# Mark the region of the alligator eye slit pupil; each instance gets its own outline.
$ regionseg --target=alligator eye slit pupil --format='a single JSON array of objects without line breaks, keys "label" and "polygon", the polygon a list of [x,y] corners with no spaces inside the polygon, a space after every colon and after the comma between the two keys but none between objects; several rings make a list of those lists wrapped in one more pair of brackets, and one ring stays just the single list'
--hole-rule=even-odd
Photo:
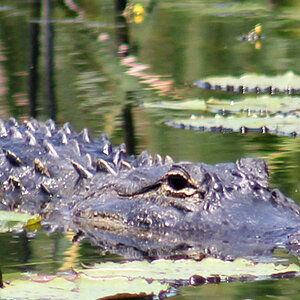
[{"label": "alligator eye slit pupil", "polygon": [[170,187],[177,191],[187,187],[189,184],[188,182],[183,176],[179,175],[172,175],[168,177],[168,183]]}]

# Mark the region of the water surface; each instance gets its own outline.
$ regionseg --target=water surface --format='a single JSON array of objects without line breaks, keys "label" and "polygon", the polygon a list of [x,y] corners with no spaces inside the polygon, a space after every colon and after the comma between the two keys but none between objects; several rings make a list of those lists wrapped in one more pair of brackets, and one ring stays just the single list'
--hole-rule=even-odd
[{"label": "water surface", "polygon": [[[52,14],[47,18],[35,5],[35,1],[10,1],[2,0],[0,6],[0,116],[5,119],[12,116],[22,120],[34,115],[37,119],[43,121],[50,117],[55,118],[58,123],[70,122],[76,131],[88,126],[95,137],[105,132],[116,145],[125,141],[130,152],[137,154],[146,149],[152,153],[168,154],[177,160],[202,161],[208,163],[232,161],[245,156],[265,158],[269,165],[272,186],[279,188],[287,195],[300,203],[300,170],[299,139],[269,135],[252,134],[242,135],[238,133],[224,134],[183,130],[166,126],[164,122],[173,117],[188,114],[180,111],[173,112],[143,108],[143,102],[174,100],[187,97],[209,97],[208,92],[192,86],[193,81],[211,75],[239,75],[249,72],[255,72],[271,75],[282,74],[289,70],[300,73],[300,59],[299,20],[296,12],[300,12],[299,2],[295,1],[224,1],[140,1],[146,11],[145,17],[138,21],[132,17],[122,18],[112,5],[112,1],[77,1],[77,6],[70,6],[70,1],[53,1]],[[71,242],[68,236],[60,233],[48,236],[41,231],[35,236],[8,234],[1,235],[0,260],[4,277],[20,271],[56,272],[64,265]],[[262,299],[267,295],[275,299],[283,297],[296,299],[299,292],[299,278],[289,280],[281,280],[213,285],[182,289],[176,299],[213,299],[217,296],[223,299]],[[104,253],[85,241],[78,250],[73,261],[87,263],[118,257]],[[253,28],[258,23],[262,23],[265,38],[258,44],[240,41],[239,37]],[[37,58],[36,76],[29,86],[29,80],[33,57]],[[158,80],[159,85],[155,87],[145,80],[144,73]],[[129,74],[128,60],[132,56],[137,67]],[[53,38],[53,56],[49,57],[49,31]],[[29,95],[29,87],[34,86],[35,94],[33,98]],[[56,104],[49,104],[49,85],[52,92],[51,99]],[[33,50],[34,38],[38,39]],[[34,36],[34,30],[38,30],[38,35]],[[52,64],[49,71],[49,58]],[[226,94],[219,97],[232,97]],[[148,67],[141,71],[140,67]]]}]

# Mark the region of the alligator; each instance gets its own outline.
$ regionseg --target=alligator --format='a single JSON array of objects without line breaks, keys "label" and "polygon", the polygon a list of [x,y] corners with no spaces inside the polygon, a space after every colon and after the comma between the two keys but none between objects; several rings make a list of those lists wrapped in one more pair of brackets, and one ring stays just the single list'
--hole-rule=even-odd
[{"label": "alligator", "polygon": [[88,130],[84,129],[79,133],[75,132],[68,122],[59,129],[51,119],[42,124],[33,119],[19,123],[12,118],[6,122],[0,121],[0,190],[1,194],[0,209],[41,215],[45,229],[54,230],[63,230],[72,229],[76,234],[74,240],[87,238],[101,248],[132,258],[183,257],[199,257],[212,256],[224,259],[233,259],[240,256],[247,257],[260,257],[269,256],[276,247],[284,247],[296,256],[300,257],[299,246],[300,209],[297,204],[278,190],[270,190],[269,177],[265,161],[258,158],[242,158],[233,163],[221,163],[214,165],[192,162],[174,162],[169,156],[151,155],[147,152],[142,152],[137,158],[127,154],[125,145],[113,146],[104,134],[99,138],[92,138]]}]

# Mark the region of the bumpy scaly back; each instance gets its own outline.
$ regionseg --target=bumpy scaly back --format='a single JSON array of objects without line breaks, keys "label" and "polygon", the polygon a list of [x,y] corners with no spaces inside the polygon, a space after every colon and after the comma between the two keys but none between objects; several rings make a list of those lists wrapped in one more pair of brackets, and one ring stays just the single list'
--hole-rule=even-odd
[{"label": "bumpy scaly back", "polygon": [[[124,143],[114,148],[106,135],[93,139],[86,128],[77,134],[69,123],[65,123],[61,128],[57,128],[53,120],[49,120],[42,124],[33,118],[20,124],[12,117],[6,122],[0,121],[0,145],[2,152],[0,156],[0,171],[1,191],[5,195],[2,205],[11,208],[21,207],[31,196],[31,201],[50,202],[52,197],[60,198],[71,197],[76,193],[83,194],[86,187],[87,181],[91,180],[95,174],[101,172],[117,176],[119,172],[125,171],[129,169],[154,165],[161,165],[173,162],[168,156],[164,161],[159,155],[151,156],[148,152],[144,152],[136,158],[127,155]],[[85,186],[79,185],[80,181],[85,181]]]}]

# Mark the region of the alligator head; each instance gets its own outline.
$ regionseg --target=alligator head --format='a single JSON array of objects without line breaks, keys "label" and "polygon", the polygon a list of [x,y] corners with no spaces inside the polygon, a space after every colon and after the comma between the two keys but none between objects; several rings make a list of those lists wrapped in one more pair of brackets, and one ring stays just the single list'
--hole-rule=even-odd
[{"label": "alligator head", "polygon": [[70,228],[104,248],[130,257],[195,256],[211,255],[228,259],[240,256],[267,255],[277,246],[285,246],[299,257],[299,207],[277,190],[270,190],[266,164],[262,159],[244,158],[234,163],[223,163],[212,165],[201,163],[184,162],[174,163],[170,156],[163,159],[158,155],[152,156],[145,151],[136,158],[127,155],[124,145],[113,147],[105,135],[98,139],[93,139],[86,129],[79,133],[74,132],[69,124],[65,124],[61,129],[57,129],[53,121],[48,121],[42,125],[33,119],[20,125],[13,118],[6,123],[0,122],[0,191],[1,195],[0,208],[42,214],[45,226],[49,224],[51,230],[56,227],[66,229]]},{"label": "alligator head", "polygon": [[131,257],[150,256],[196,256],[211,255],[228,259],[240,256],[269,255],[275,247],[287,243],[289,234],[296,233],[300,223],[298,206],[291,200],[287,198],[278,190],[270,190],[268,182],[268,172],[264,159],[244,158],[234,163],[223,163],[215,165],[185,162],[175,163],[168,159],[164,162],[160,159],[152,159],[146,151],[131,164],[131,169],[110,175],[108,182],[104,186],[101,174],[94,176],[89,185],[89,191],[73,208],[73,221],[91,239],[97,244],[114,251],[123,252],[126,245],[126,255]]}]

